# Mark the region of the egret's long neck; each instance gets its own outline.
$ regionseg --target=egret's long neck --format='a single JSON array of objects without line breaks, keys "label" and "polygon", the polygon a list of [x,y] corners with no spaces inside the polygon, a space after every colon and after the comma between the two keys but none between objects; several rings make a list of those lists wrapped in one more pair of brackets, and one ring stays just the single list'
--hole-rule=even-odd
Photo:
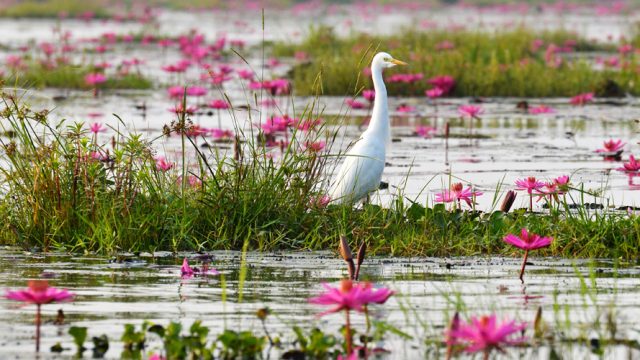
[{"label": "egret's long neck", "polygon": [[388,115],[387,93],[382,74],[382,68],[380,65],[374,64],[371,69],[375,93],[375,97],[371,120],[369,125],[362,137],[375,137],[383,140],[386,144],[390,135],[390,127]]}]

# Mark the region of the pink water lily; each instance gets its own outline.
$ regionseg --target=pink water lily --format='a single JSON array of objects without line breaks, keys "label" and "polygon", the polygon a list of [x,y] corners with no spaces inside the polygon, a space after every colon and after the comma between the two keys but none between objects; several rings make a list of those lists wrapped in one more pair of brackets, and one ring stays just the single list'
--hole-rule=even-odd
[{"label": "pink water lily", "polygon": [[362,94],[363,96],[368,102],[372,103],[375,99],[375,90],[364,90]]},{"label": "pink water lily", "polygon": [[594,97],[594,94],[590,92],[591,93],[585,93],[579,94],[575,96],[570,99],[570,103],[573,105],[579,106],[583,106],[588,103],[593,101]]},{"label": "pink water lily", "polygon": [[440,75],[442,76],[437,76],[429,79],[427,82],[431,85],[442,90],[444,95],[448,94],[452,91],[456,84],[455,80],[452,76],[446,75]]},{"label": "pink water lily", "polygon": [[533,107],[529,109],[529,113],[534,115],[543,114],[548,114],[553,113],[556,111],[552,108],[544,105],[538,105],[540,106]]},{"label": "pink water lily", "polygon": [[328,305],[332,306],[329,310],[321,313],[318,316],[339,312],[344,310],[346,316],[345,331],[346,347],[347,353],[352,354],[352,340],[350,320],[350,310],[361,312],[367,311],[367,305],[372,304],[384,304],[395,292],[387,288],[382,288],[374,290],[371,283],[365,282],[356,283],[351,280],[345,279],[341,281],[339,288],[335,288],[325,283],[322,284],[326,291],[317,297],[308,299],[309,303],[320,305]]},{"label": "pink water lily", "polygon": [[155,157],[154,157],[156,169],[160,171],[166,172],[167,171],[174,167],[174,163],[168,162],[164,156],[157,156]]},{"label": "pink water lily", "polygon": [[522,343],[526,340],[521,337],[513,339],[513,335],[522,331],[527,327],[526,323],[517,324],[514,320],[498,322],[495,314],[478,318],[472,316],[469,323],[461,321],[456,328],[448,331],[447,336],[454,345],[460,345],[465,346],[464,350],[469,353],[484,352],[484,359],[488,359],[490,352],[495,349],[504,353],[504,346],[515,345]]},{"label": "pink water lily", "polygon": [[629,161],[625,163],[623,163],[623,167],[616,169],[620,171],[631,173],[635,173],[640,172],[640,162],[636,161],[636,160],[633,155],[629,155]]},{"label": "pink water lily", "polygon": [[322,284],[326,291],[317,297],[311,298],[308,301],[313,304],[322,305],[331,305],[332,307],[328,310],[319,314],[321,316],[345,310],[354,310],[360,312],[364,312],[364,306],[374,303],[379,304],[384,304],[391,295],[395,292],[387,288],[374,289],[371,283],[365,282],[355,283],[351,280],[342,280],[338,289],[325,283]]},{"label": "pink water lily", "polygon": [[436,128],[429,126],[419,125],[415,128],[414,132],[416,135],[421,137],[428,138],[432,137],[433,135],[437,130]]},{"label": "pink water lily", "polygon": [[437,87],[425,91],[425,95],[429,98],[431,99],[435,99],[441,97],[444,93],[444,92],[441,88]]},{"label": "pink water lily", "polygon": [[355,109],[361,109],[365,108],[365,104],[361,102],[354,99],[349,99],[351,98],[347,99],[346,98],[345,102],[350,108]]},{"label": "pink water lily", "polygon": [[191,86],[193,87],[188,87],[186,90],[187,95],[191,96],[195,96],[198,97],[203,96],[207,94],[207,89],[203,87],[197,86]]},{"label": "pink water lily", "polygon": [[476,196],[480,196],[484,193],[472,190],[471,185],[464,189],[462,183],[455,183],[451,185],[450,190],[444,190],[440,193],[435,195],[435,202],[443,202],[447,203],[452,202],[457,202],[459,205],[461,201],[466,202],[471,207]]},{"label": "pink water lily", "polygon": [[600,153],[604,153],[613,154],[622,151],[624,147],[626,144],[620,139],[615,140],[611,139],[609,140],[604,142],[603,144],[603,148],[595,150],[595,152]]},{"label": "pink water lily", "polygon": [[86,75],[84,79],[86,84],[91,86],[95,86],[104,83],[107,79],[105,75],[100,73],[91,73]]},{"label": "pink water lily", "polygon": [[101,123],[95,122],[91,124],[89,128],[91,132],[95,134],[106,131],[106,129]]},{"label": "pink water lily", "polygon": [[5,298],[12,300],[36,305],[36,352],[39,352],[40,344],[41,308],[42,305],[47,304],[72,301],[76,295],[64,289],[59,289],[49,286],[48,282],[44,280],[32,280],[28,282],[28,288],[23,290],[9,291],[5,292]]},{"label": "pink water lily", "polygon": [[209,102],[208,105],[211,108],[220,110],[229,108],[229,104],[224,100],[218,99],[216,99]]},{"label": "pink water lily", "polygon": [[219,275],[219,271],[214,268],[209,268],[207,263],[203,264],[202,269],[196,268],[192,268],[189,264],[186,256],[183,260],[183,263],[181,267],[181,276],[184,278],[195,276],[208,276],[208,275],[212,276]]},{"label": "pink water lily", "polygon": [[523,278],[529,251],[547,247],[553,242],[553,238],[549,237],[543,237],[539,235],[533,233],[529,233],[525,228],[522,228],[520,236],[509,234],[503,238],[503,241],[519,248],[525,250],[523,261],[520,274],[520,281],[524,282]]},{"label": "pink water lily", "polygon": [[530,206],[529,210],[532,211],[533,207],[533,192],[535,191],[539,192],[545,185],[545,183],[536,179],[535,177],[528,177],[525,179],[517,179],[515,183],[517,186],[516,190],[526,190],[530,197]]},{"label": "pink water lily", "polygon": [[482,107],[473,105],[463,105],[458,108],[458,110],[459,114],[464,117],[475,118],[476,118],[483,113],[483,111]]}]

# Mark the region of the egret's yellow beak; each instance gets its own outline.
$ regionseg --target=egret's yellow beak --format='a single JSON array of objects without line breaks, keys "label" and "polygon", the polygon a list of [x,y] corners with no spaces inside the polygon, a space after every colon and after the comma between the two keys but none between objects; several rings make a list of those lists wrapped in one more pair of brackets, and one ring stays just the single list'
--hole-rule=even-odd
[{"label": "egret's yellow beak", "polygon": [[396,59],[392,59],[388,62],[395,64],[396,65],[400,65],[404,66],[408,65],[407,63]]}]

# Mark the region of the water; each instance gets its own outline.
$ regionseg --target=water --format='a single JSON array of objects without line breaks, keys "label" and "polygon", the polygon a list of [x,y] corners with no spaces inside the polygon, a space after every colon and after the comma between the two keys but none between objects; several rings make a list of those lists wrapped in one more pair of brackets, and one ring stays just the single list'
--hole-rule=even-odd
[{"label": "water", "polygon": [[[220,277],[185,279],[180,278],[181,257],[175,258],[165,253],[126,257],[126,261],[114,264],[107,258],[58,254],[30,254],[11,249],[0,251],[0,289],[11,289],[25,286],[26,280],[45,277],[56,287],[66,288],[78,295],[73,303],[44,306],[42,348],[47,355],[50,345],[60,342],[66,347],[73,348],[72,338],[67,334],[69,326],[87,326],[91,337],[107,333],[112,343],[107,357],[117,359],[122,349],[119,339],[125,323],[141,324],[144,319],[165,325],[170,321],[178,321],[187,326],[199,318],[216,333],[226,327],[235,330],[253,330],[258,334],[263,334],[255,310],[268,306],[276,315],[269,318],[267,325],[271,333],[282,337],[286,349],[292,342],[291,326],[319,327],[328,332],[336,332],[343,320],[341,314],[319,318],[315,316],[320,310],[305,301],[322,290],[320,282],[334,283],[346,275],[345,264],[330,253],[249,253],[246,258],[247,274],[240,303],[239,276],[242,255],[237,252],[213,252],[213,265],[225,276],[227,300],[223,301]],[[407,341],[392,335],[381,345],[393,351],[388,358],[419,358],[434,348],[425,345],[424,340],[441,340],[446,317],[452,315],[456,296],[465,304],[465,315],[496,313],[532,322],[538,307],[542,307],[544,319],[558,337],[561,330],[568,339],[583,335],[589,338],[607,334],[603,326],[597,333],[592,330],[596,319],[603,321],[607,311],[614,311],[618,339],[639,340],[636,318],[640,315],[637,282],[639,267],[630,265],[614,267],[611,261],[590,262],[532,258],[525,275],[526,287],[517,279],[520,258],[473,257],[469,258],[369,258],[363,266],[361,277],[399,292],[383,306],[376,306],[374,316],[385,320],[415,338]],[[0,341],[3,357],[29,358],[33,357],[33,325],[34,307],[21,307],[3,298],[0,302]],[[576,356],[588,357],[588,346],[570,342],[556,345]],[[539,349],[513,349],[508,352],[538,359],[549,349],[546,345]],[[630,353],[634,359],[640,352],[621,346],[606,347],[607,358]],[[65,325],[59,326],[50,324],[59,308],[66,314]],[[363,329],[363,316],[355,315],[355,328]],[[158,342],[151,341],[150,350],[158,349]],[[568,328],[559,328],[566,320],[572,325]],[[579,275],[585,278],[586,295]],[[590,274],[597,287],[592,289]],[[553,306],[559,306],[559,312],[554,314]]]},{"label": "water", "polygon": [[[219,278],[182,280],[178,274],[182,256],[174,258],[168,254],[143,255],[121,263],[91,255],[31,254],[12,249],[0,250],[0,289],[24,287],[28,279],[46,277],[56,287],[67,288],[79,295],[74,303],[44,306],[43,345],[45,359],[52,356],[47,349],[59,341],[67,348],[73,348],[68,326],[89,326],[89,337],[107,334],[111,341],[108,358],[119,358],[122,347],[118,340],[126,323],[181,321],[186,327],[199,318],[216,333],[224,328],[261,330],[254,311],[268,305],[274,312],[267,325],[272,333],[281,335],[288,347],[292,340],[291,325],[317,326],[335,334],[342,323],[342,316],[314,317],[320,310],[308,304],[306,299],[319,293],[321,280],[334,283],[346,275],[344,264],[331,253],[247,254],[247,278],[239,301],[240,254],[236,252],[214,252],[214,265],[227,279],[225,302]],[[555,114],[527,115],[516,109],[517,99],[504,98],[484,99],[482,120],[473,123],[475,138],[450,138],[447,152],[442,136],[426,139],[412,135],[416,125],[435,126],[440,136],[445,122],[450,121],[452,135],[468,135],[468,122],[459,121],[457,108],[472,99],[442,99],[436,109],[426,98],[390,98],[393,138],[383,179],[392,185],[373,200],[385,203],[401,190],[406,197],[431,204],[434,194],[457,180],[471,184],[486,194],[478,198],[478,209],[491,210],[495,190],[513,189],[515,179],[532,175],[547,180],[567,173],[575,184],[584,183],[587,190],[601,190],[612,207],[640,204],[640,181],[615,170],[622,163],[606,161],[594,152],[604,140],[622,138],[628,143],[622,159],[639,150],[636,142],[640,105],[635,98],[619,99],[619,106],[600,102],[582,107],[568,106],[568,99],[527,99],[531,105],[544,104],[554,107]],[[586,262],[534,258],[527,268],[526,287],[517,280],[520,258],[378,258],[366,260],[362,276],[399,292],[385,306],[377,307],[376,314],[414,337],[411,341],[390,335],[382,346],[393,351],[388,358],[401,359],[435,356],[433,347],[425,344],[425,339],[440,340],[457,295],[466,306],[465,315],[495,313],[531,322],[539,305],[556,340],[606,336],[603,321],[607,312],[613,310],[619,339],[638,340],[638,267],[630,264],[615,266],[611,261]],[[564,26],[603,41],[626,33],[637,14],[597,17],[588,12],[562,16],[476,14],[469,11],[433,12],[401,10],[389,14],[377,8],[366,13],[338,8],[321,17],[311,11],[296,17],[268,12],[264,35],[258,10],[252,13],[166,12],[160,15],[157,32],[172,36],[183,34],[197,24],[209,40],[226,32],[228,38],[246,41],[248,49],[242,53],[259,74],[263,63],[261,51],[249,48],[265,40],[300,40],[313,22],[335,26],[343,36],[351,31],[392,32],[409,23],[418,26],[458,23],[487,30],[522,23],[547,30]],[[118,44],[104,59],[90,54],[75,55],[116,63],[136,56],[146,62],[141,72],[156,83],[153,91],[110,91],[95,99],[90,92],[51,89],[18,91],[35,109],[54,109],[52,121],[98,121],[118,129],[118,123],[112,113],[120,115],[129,131],[143,133],[158,152],[177,162],[180,139],[160,137],[163,126],[176,118],[167,109],[176,104],[166,96],[166,87],[178,82],[159,68],[180,58],[175,49],[165,52],[154,46],[141,47]],[[249,132],[265,116],[304,108],[312,99],[302,97],[276,98],[279,109],[263,107],[250,113],[239,107],[254,97],[237,78],[220,89],[210,90],[206,101],[228,95],[240,120],[235,124],[228,112],[221,112],[222,128],[239,128]],[[3,358],[33,358],[33,307],[22,307],[0,298],[0,352]],[[52,30],[58,20],[0,20],[0,31],[3,35],[0,60],[31,40],[38,42],[52,40]],[[342,97],[320,97],[323,118],[346,114],[350,124],[338,128],[327,124],[324,135],[341,132],[331,152],[342,150],[361,133],[357,125],[367,116],[367,110],[348,110]],[[95,37],[107,31],[136,32],[144,28],[140,24],[62,20],[61,26],[79,38]],[[569,358],[593,358],[587,346],[570,340],[553,345]],[[550,346],[546,343],[536,348],[510,349],[506,357],[549,358]],[[605,349],[605,358],[640,358],[640,351],[613,344]],[[193,116],[194,122],[209,127],[217,126],[217,113]],[[282,65],[266,71],[265,78],[284,75],[289,68],[286,59]],[[191,85],[198,83],[200,71],[190,70],[181,82]],[[59,307],[65,311],[66,326],[50,324]],[[232,55],[224,61],[238,69],[250,67]],[[402,102],[416,107],[415,112],[407,114],[394,111]],[[107,144],[114,132],[100,133],[98,141]],[[520,194],[515,207],[528,205],[528,200]],[[355,316],[355,327],[363,329],[363,317]],[[603,198],[586,196],[587,202],[601,202]],[[159,349],[158,340],[151,340],[150,350]],[[231,151],[228,145],[216,145],[223,151]],[[597,290],[591,289],[591,274]],[[594,330],[596,319],[602,324]]]}]

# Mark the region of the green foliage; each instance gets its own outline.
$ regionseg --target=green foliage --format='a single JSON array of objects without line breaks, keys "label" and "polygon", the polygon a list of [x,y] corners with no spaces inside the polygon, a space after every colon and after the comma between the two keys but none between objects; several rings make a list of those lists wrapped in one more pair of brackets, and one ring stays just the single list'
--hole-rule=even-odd
[{"label": "green foliage", "polygon": [[69,334],[73,337],[75,345],[76,345],[77,349],[77,354],[81,356],[81,355],[86,349],[84,346],[87,336],[87,328],[85,327],[76,327],[74,326],[69,329]]},{"label": "green foliage", "polygon": [[[26,69],[7,73],[4,76],[4,82],[15,86],[29,88],[33,87],[40,88],[48,87],[59,88],[67,88],[91,90],[93,87],[85,84],[85,75],[94,72],[93,66],[75,65],[59,65],[53,68],[49,68],[38,62],[33,61],[29,63]],[[140,75],[134,74],[127,74],[114,77],[108,77],[106,82],[99,85],[99,89],[149,89],[153,86],[150,80]]]},{"label": "green foliage", "polygon": [[[273,47],[273,53],[277,56],[292,56],[297,50],[309,54],[310,61],[297,64],[290,73],[297,95],[313,95],[319,93],[326,95],[356,95],[363,89],[372,87],[371,79],[363,74],[363,70],[368,67],[372,56],[379,51],[389,51],[394,57],[408,62],[409,66],[387,70],[387,74],[400,73],[424,73],[424,80],[412,84],[396,83],[387,83],[389,93],[395,96],[424,96],[424,91],[432,87],[426,80],[434,76],[447,75],[454,77],[457,83],[451,96],[491,96],[546,97],[571,96],[583,92],[594,91],[600,96],[611,96],[616,88],[635,94],[640,94],[639,74],[634,70],[637,63],[636,54],[622,60],[628,65],[620,69],[596,70],[588,56],[573,58],[560,54],[555,56],[563,57],[563,64],[557,67],[549,66],[545,58],[545,50],[550,43],[562,47],[568,40],[575,43],[574,47],[575,52],[614,51],[615,47],[588,41],[568,31],[537,32],[522,28],[500,32],[432,30],[424,32],[408,29],[395,35],[379,36],[356,34],[346,38],[337,37],[330,28],[320,27],[312,30],[307,38],[300,44],[277,43]],[[531,48],[535,39],[543,40],[544,46],[537,50]],[[438,46],[446,41],[454,46],[449,50],[438,50]]]},{"label": "green foliage", "polygon": [[76,17],[88,12],[92,12],[96,18],[106,18],[109,14],[106,10],[105,2],[96,0],[23,0],[10,5],[0,11],[0,16],[21,18],[25,17],[32,18],[53,18],[57,17],[62,13],[72,17]]}]

